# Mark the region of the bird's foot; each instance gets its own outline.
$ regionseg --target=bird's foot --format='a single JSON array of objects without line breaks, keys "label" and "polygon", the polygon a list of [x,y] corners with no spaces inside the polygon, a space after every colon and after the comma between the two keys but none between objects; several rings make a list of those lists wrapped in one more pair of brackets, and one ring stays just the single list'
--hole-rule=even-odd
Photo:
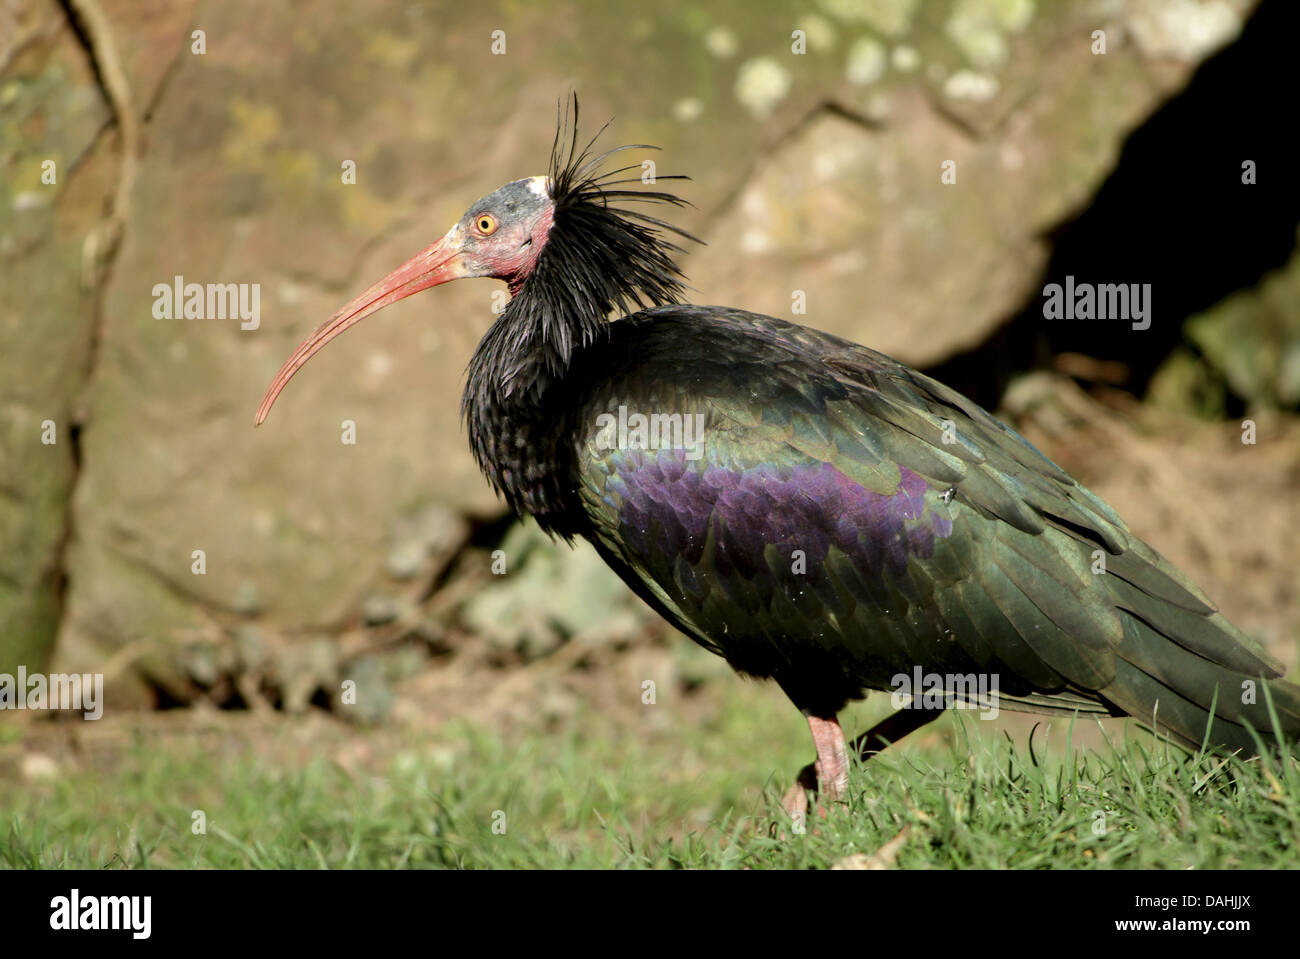
[{"label": "bird's foot", "polygon": [[[786,792],[782,802],[784,810],[789,818],[790,832],[796,835],[802,835],[809,831],[814,835],[820,835],[820,829],[816,826],[817,822],[828,819],[831,815],[844,812],[848,809],[843,799],[831,799],[817,789],[815,784],[810,788],[802,782],[798,782]],[[775,834],[782,840],[788,838],[786,830],[778,828]],[[815,815],[810,816],[810,810],[815,810]]]},{"label": "bird's foot", "polygon": [[810,717],[809,722],[818,750],[819,759],[801,770],[794,785],[784,795],[782,805],[799,832],[805,826],[809,810],[809,792],[818,796],[817,810],[820,817],[825,818],[829,809],[841,808],[847,797],[849,760],[842,733],[835,719],[829,721]]},{"label": "bird's foot", "polygon": [[809,808],[809,792],[816,793],[818,789],[818,777],[816,763],[809,763],[798,775],[795,782],[784,795],[782,802],[783,809],[792,820],[805,821]]},{"label": "bird's foot", "polygon": [[[818,753],[818,761],[807,766],[799,773],[795,783],[784,795],[782,806],[800,833],[805,829],[810,805],[809,792],[819,796],[818,812],[824,819],[828,809],[844,809],[848,787],[849,750],[837,720],[808,716],[808,722]],[[933,711],[904,709],[894,713],[853,741],[852,750],[864,761],[932,719],[937,713]]]}]

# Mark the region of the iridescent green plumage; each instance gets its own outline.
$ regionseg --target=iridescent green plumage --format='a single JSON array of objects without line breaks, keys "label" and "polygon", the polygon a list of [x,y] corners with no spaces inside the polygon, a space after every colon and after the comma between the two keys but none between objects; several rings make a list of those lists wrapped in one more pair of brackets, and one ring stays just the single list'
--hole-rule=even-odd
[{"label": "iridescent green plumage", "polygon": [[[746,673],[772,677],[808,712],[829,717],[866,689],[890,689],[891,677],[920,665],[927,673],[996,673],[1006,707],[1126,713],[1157,722],[1188,744],[1202,741],[1213,703],[1217,714],[1210,740],[1234,748],[1253,749],[1245,722],[1265,733],[1270,725],[1260,681],[1280,676],[1280,665],[1224,618],[1193,583],[1131,532],[1111,509],[1010,429],[954,391],[872,350],[779,320],[717,307],[667,306],[611,323],[608,337],[576,353],[566,383],[566,408],[576,409],[575,531],[588,535],[627,582],[672,622]],[[652,414],[702,415],[705,430],[698,460],[673,450],[611,450],[597,423],[602,412],[616,416],[620,408]],[[912,476],[923,480],[922,508],[889,528],[874,528]],[[1269,688],[1285,729],[1300,731],[1300,690],[1275,680]],[[845,504],[861,505],[854,535],[817,549],[843,523]],[[922,550],[907,537],[928,517],[936,525]],[[847,497],[817,470],[825,466],[856,488]],[[903,564],[871,564],[871,552],[893,548]],[[772,511],[766,516],[742,505],[757,495]],[[808,566],[802,574],[789,571],[802,547]],[[724,499],[732,487],[739,506]]]}]

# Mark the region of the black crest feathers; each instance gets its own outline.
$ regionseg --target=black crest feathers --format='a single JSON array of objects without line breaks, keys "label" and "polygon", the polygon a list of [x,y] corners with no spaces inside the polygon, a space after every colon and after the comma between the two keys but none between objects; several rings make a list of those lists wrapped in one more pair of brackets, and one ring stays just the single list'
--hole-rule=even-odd
[{"label": "black crest feathers", "polygon": [[582,311],[602,318],[614,310],[625,313],[641,307],[680,302],[684,294],[683,276],[672,256],[684,252],[668,235],[699,242],[694,236],[656,217],[620,204],[636,202],[681,207],[687,202],[671,192],[647,188],[662,179],[685,180],[685,176],[644,177],[632,172],[642,170],[642,164],[634,163],[603,172],[602,168],[611,157],[631,150],[659,148],[646,144],[627,144],[593,155],[593,147],[611,121],[605,122],[585,147],[579,149],[579,104],[575,93],[557,109],[557,126],[548,173],[550,194],[556,208],[553,230],[538,266],[539,280],[583,298]]},{"label": "black crest feathers", "polygon": [[[654,181],[629,173],[643,169],[640,163],[602,170],[611,157],[631,150],[659,148],[644,144],[621,145],[597,154],[592,149],[610,121],[582,148],[578,137],[579,108],[576,93],[560,103],[548,174],[548,192],[554,206],[552,226],[537,263],[499,321],[484,339],[470,365],[472,389],[465,397],[465,409],[487,400],[489,391],[505,398],[527,387],[539,388],[564,375],[574,350],[594,342],[611,313],[625,314],[641,308],[681,302],[687,289],[673,255],[684,252],[669,236],[702,243],[690,234],[658,218],[623,204],[639,202],[680,207],[689,204],[675,194],[653,188]],[[677,175],[653,178],[683,180],[690,178]]]}]

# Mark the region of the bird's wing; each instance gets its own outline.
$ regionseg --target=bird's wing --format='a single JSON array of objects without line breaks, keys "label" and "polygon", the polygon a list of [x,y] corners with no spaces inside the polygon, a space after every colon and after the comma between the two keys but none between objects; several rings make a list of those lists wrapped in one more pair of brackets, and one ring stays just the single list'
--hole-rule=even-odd
[{"label": "bird's wing", "polygon": [[639,449],[634,430],[621,437],[594,423],[578,448],[579,494],[597,545],[628,582],[679,626],[746,672],[775,676],[798,701],[800,675],[819,675],[832,700],[853,683],[877,688],[916,665],[935,672],[996,671],[1010,694],[1104,692],[1129,713],[1145,707],[1138,673],[1187,697],[1245,675],[1279,675],[1278,663],[1222,617],[1196,585],[1133,534],[1111,509],[1014,432],[958,393],[872,350],[780,320],[716,308],[672,307],[615,322],[610,368],[591,392],[587,413],[699,416],[698,449]]}]

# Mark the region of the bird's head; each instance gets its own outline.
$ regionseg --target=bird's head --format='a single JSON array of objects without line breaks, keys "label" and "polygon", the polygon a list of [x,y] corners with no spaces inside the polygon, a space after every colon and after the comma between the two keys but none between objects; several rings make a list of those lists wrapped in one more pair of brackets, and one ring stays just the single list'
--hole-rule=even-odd
[{"label": "bird's head", "polygon": [[479,200],[446,234],[353,299],[313,332],[283,365],[264,397],[255,422],[260,426],[282,388],[307,361],[335,338],[361,320],[398,301],[423,290],[461,278],[490,277],[507,281],[513,294],[534,269],[553,225],[555,207],[545,175],[511,182]]},{"label": "bird's head", "polygon": [[497,278],[506,281],[514,294],[533,271],[539,257],[547,242],[554,221],[555,203],[550,193],[548,176],[536,176],[509,183],[478,201],[439,243],[451,251],[451,263],[458,263],[456,276]]},{"label": "bird's head", "polygon": [[306,362],[337,336],[361,320],[414,293],[460,278],[489,277],[505,281],[518,301],[531,292],[540,312],[572,311],[574,316],[546,316],[547,322],[580,320],[589,323],[602,320],[612,309],[678,302],[684,289],[671,254],[681,249],[663,238],[663,230],[694,240],[689,234],[644,213],[611,205],[611,201],[636,200],[682,205],[684,201],[669,192],[619,187],[655,181],[639,177],[615,178],[641,166],[637,164],[602,173],[601,166],[612,155],[629,149],[657,149],[643,144],[616,147],[595,157],[589,152],[595,138],[582,151],[577,148],[577,97],[561,118],[553,145],[549,174],[512,181],[479,200],[439,239],[345,305],[313,332],[281,367],[257,411],[256,424],[260,426],[283,387]]}]

